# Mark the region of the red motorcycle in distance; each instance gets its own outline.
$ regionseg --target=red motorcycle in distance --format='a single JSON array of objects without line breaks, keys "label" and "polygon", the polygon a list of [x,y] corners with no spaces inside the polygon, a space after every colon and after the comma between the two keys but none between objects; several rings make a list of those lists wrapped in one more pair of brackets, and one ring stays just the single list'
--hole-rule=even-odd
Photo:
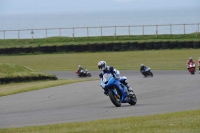
[{"label": "red motorcycle in distance", "polygon": [[196,66],[194,63],[190,63],[189,66],[189,73],[190,71],[191,75],[194,75],[195,74],[195,70]]},{"label": "red motorcycle in distance", "polygon": [[91,75],[86,68],[85,70],[81,70],[80,74],[79,72],[78,74],[78,70],[75,71],[75,74],[80,77],[91,77]]}]

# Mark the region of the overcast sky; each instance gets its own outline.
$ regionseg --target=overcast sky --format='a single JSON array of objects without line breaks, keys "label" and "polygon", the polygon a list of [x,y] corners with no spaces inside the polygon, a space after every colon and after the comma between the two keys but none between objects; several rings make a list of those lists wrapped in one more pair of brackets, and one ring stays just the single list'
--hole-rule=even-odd
[{"label": "overcast sky", "polygon": [[187,8],[190,9],[195,8],[199,8],[200,10],[200,0],[0,0],[0,14],[2,15],[13,14],[17,14],[48,13],[69,13],[73,12],[77,13],[82,12],[89,12],[93,13],[98,12],[117,11],[134,10],[170,10]]}]

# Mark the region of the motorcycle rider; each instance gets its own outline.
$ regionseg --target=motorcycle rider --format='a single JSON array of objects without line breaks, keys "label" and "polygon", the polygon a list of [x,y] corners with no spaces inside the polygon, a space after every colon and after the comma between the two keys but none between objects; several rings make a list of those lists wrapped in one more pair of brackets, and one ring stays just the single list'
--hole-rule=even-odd
[{"label": "motorcycle rider", "polygon": [[146,65],[145,67],[144,64],[141,64],[140,68],[140,72],[142,73],[146,70],[144,69],[147,69]]},{"label": "motorcycle rider", "polygon": [[189,69],[189,67],[190,63],[195,64],[195,63],[192,59],[192,57],[190,57],[186,64],[187,66],[188,71]]},{"label": "motorcycle rider", "polygon": [[79,75],[80,75],[86,70],[80,66],[82,65],[78,65],[78,70],[77,70]]},{"label": "motorcycle rider", "polygon": [[[127,81],[127,78],[125,76],[121,77],[120,76],[120,72],[117,70],[113,68],[115,67],[109,66],[106,65],[108,64],[104,61],[99,61],[98,63],[98,67],[100,71],[100,72],[99,76],[102,82],[103,75],[106,73],[111,73],[115,79],[121,80],[119,81],[126,86],[128,90],[128,94],[129,96],[133,96],[134,94],[133,90],[130,86]],[[104,88],[104,94],[107,95],[109,94],[107,92]]]},{"label": "motorcycle rider", "polygon": [[200,74],[200,56],[198,60],[199,74]]}]

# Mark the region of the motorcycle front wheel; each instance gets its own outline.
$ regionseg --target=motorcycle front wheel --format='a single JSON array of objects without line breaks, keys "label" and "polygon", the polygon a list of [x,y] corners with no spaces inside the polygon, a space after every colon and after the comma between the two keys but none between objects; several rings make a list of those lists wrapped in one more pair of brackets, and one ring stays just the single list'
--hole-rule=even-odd
[{"label": "motorcycle front wheel", "polygon": [[110,98],[110,99],[112,102],[116,107],[120,107],[121,105],[120,99],[119,95],[117,96],[114,94],[112,90],[109,90],[108,94]]},{"label": "motorcycle front wheel", "polygon": [[194,75],[195,73],[195,71],[193,69],[191,72],[191,75]]}]

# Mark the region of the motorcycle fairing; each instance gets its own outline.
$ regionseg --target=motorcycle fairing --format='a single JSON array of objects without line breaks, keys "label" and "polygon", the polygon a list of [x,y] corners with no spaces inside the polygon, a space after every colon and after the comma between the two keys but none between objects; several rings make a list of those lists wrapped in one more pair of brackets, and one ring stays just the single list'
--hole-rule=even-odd
[{"label": "motorcycle fairing", "polygon": [[[127,88],[121,83],[119,83],[121,82],[113,77],[110,77],[108,80],[107,84],[104,86],[107,88],[109,88],[108,91],[112,91],[115,95],[120,95],[121,97],[120,102],[122,103],[126,103],[130,101],[129,97],[128,99]],[[119,93],[121,94],[118,94],[117,90],[119,90]]]}]

